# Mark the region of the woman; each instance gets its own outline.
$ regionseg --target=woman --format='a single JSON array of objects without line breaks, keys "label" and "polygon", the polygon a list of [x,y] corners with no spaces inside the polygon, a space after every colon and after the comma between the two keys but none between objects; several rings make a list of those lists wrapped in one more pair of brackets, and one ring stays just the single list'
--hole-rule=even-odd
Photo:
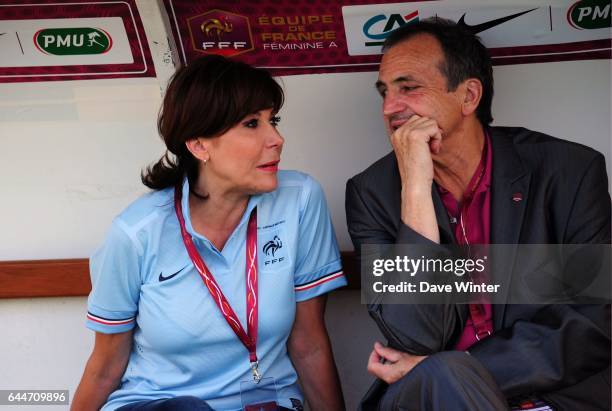
[{"label": "woman", "polygon": [[88,300],[88,327],[96,331],[95,345],[74,398],[72,409],[137,410],[236,410],[259,404],[255,409],[302,409],[302,395],[297,385],[298,374],[311,408],[318,410],[343,409],[342,395],[323,318],[326,292],[347,284],[342,274],[337,246],[322,190],[312,178],[299,172],[277,170],[284,141],[276,129],[278,112],[283,102],[283,91],[267,72],[217,56],[206,56],[177,71],[169,85],[157,125],[169,152],[143,174],[143,183],[154,190],[133,203],[114,220],[104,245],[90,259],[93,288]]}]

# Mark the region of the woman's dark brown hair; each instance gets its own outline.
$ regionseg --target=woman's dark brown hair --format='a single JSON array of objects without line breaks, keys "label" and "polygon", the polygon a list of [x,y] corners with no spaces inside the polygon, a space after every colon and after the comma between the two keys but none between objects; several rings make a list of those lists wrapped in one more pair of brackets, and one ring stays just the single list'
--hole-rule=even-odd
[{"label": "woman's dark brown hair", "polygon": [[192,184],[198,179],[199,162],[186,148],[185,142],[198,137],[211,138],[223,134],[248,115],[264,109],[272,109],[274,113],[279,112],[285,98],[282,89],[267,71],[236,61],[215,55],[209,55],[198,59],[178,69],[169,83],[158,118],[158,130],[166,145],[167,152],[159,161],[143,170],[141,177],[142,181],[147,187],[157,190],[175,186],[181,183],[186,174]]}]

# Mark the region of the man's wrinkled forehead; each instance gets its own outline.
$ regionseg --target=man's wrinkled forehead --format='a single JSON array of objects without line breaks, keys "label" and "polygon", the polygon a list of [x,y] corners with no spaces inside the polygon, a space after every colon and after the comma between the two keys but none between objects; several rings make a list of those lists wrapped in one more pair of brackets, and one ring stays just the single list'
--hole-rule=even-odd
[{"label": "man's wrinkled forehead", "polygon": [[379,74],[376,87],[381,83],[388,86],[405,81],[416,81],[429,74],[432,74],[432,70],[436,70],[438,74],[442,74],[445,78],[444,69],[444,65],[445,61],[443,52],[440,44],[436,38],[428,34],[418,34],[389,48],[383,55],[379,69]]}]

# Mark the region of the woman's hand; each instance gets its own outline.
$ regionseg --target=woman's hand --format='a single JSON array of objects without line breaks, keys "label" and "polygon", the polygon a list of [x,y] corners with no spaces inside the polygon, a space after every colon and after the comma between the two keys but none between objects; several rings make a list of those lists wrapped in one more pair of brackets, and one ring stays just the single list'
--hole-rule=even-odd
[{"label": "woman's hand", "polygon": [[99,410],[106,401],[111,392],[117,388],[128,362],[133,340],[133,331],[111,334],[96,333],[94,349],[88,361],[72,402],[71,411]]},{"label": "woman's hand", "polygon": [[322,295],[306,301],[298,302],[296,316],[291,334],[288,341],[288,352],[299,376],[310,408],[319,411],[345,410],[341,388],[324,320],[324,315],[326,296]]}]

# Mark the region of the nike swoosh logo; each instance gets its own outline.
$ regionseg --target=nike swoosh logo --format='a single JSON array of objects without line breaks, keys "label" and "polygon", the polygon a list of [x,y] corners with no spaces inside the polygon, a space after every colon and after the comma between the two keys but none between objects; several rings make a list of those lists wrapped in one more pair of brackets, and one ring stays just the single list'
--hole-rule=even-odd
[{"label": "nike swoosh logo", "polygon": [[165,277],[164,278],[163,273],[160,272],[159,277],[159,282],[162,282],[170,279],[176,276],[177,275],[187,267],[184,267],[175,273]]},{"label": "nike swoosh logo", "polygon": [[475,25],[470,25],[466,24],[464,20],[467,13],[464,13],[459,20],[457,24],[465,27],[473,33],[477,34],[484,31],[496,26],[500,25],[508,21],[516,18],[537,9],[536,7],[532,9],[514,14]]}]

